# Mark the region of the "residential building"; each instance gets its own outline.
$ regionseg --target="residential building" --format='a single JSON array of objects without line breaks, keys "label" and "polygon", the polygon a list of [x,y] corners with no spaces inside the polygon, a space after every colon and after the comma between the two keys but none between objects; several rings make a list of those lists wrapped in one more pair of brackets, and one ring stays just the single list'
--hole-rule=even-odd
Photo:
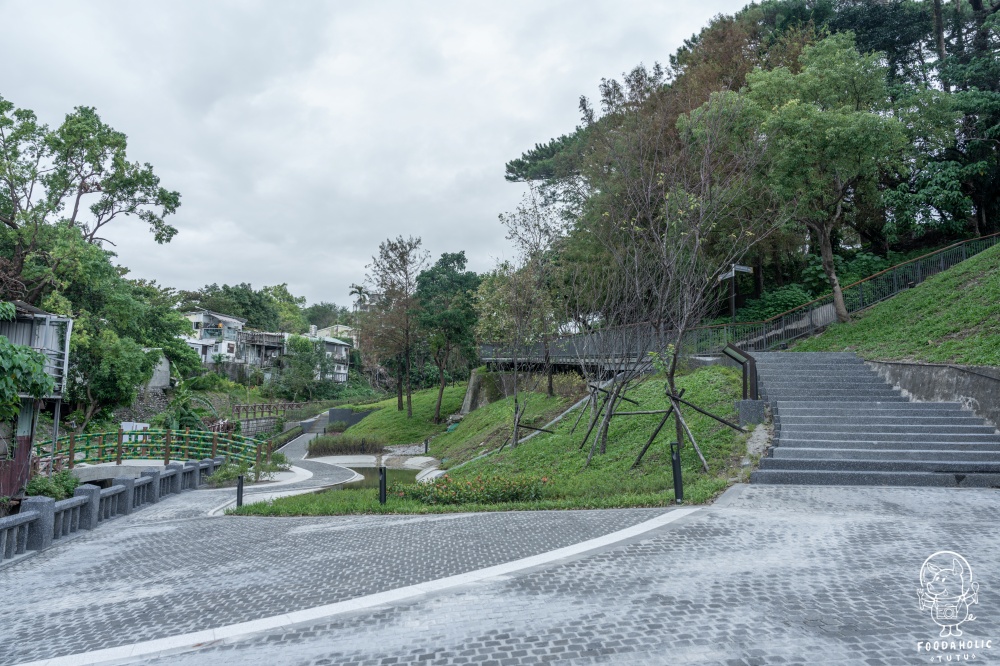
[{"label": "residential building", "polygon": [[70,339],[72,332],[72,319],[52,314],[20,301],[14,301],[16,315],[14,320],[0,320],[0,334],[8,339],[11,343],[29,347],[43,354],[45,358],[45,371],[54,381],[54,387],[51,393],[38,400],[28,395],[20,395],[21,402],[18,417],[13,423],[0,423],[0,496],[16,497],[20,494],[30,474],[32,446],[39,414],[45,402],[54,403],[54,438],[58,437],[62,401],[66,388]]},{"label": "residential building", "polygon": [[353,346],[357,349],[358,343],[358,331],[353,327],[341,324],[337,324],[331,326],[319,329],[313,334],[322,337],[330,337],[342,340],[350,340]]},{"label": "residential building", "polygon": [[247,321],[244,319],[199,308],[184,315],[192,324],[192,329],[185,341],[199,354],[203,364],[212,363],[214,358],[221,354],[226,362],[235,361],[237,356],[237,336]]}]

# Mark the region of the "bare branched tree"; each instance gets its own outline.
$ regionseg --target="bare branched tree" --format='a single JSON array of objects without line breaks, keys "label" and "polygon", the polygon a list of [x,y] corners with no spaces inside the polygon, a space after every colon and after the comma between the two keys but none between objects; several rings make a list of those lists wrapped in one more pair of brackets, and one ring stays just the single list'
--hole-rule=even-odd
[{"label": "bare branched tree", "polygon": [[412,418],[412,402],[411,369],[417,322],[416,317],[416,301],[417,277],[427,264],[430,253],[420,249],[422,239],[413,237],[405,238],[400,236],[395,239],[388,239],[380,244],[378,253],[367,267],[369,272],[365,279],[371,289],[367,316],[363,318],[369,332],[368,336],[387,358],[395,357],[399,387],[405,386],[406,409],[408,418]]},{"label": "bare branched tree", "polygon": [[626,76],[623,83],[604,81],[601,87],[602,117],[584,99],[580,104],[590,131],[597,169],[590,177],[602,183],[600,196],[594,198],[600,214],[592,215],[591,230],[603,248],[608,262],[624,276],[618,281],[633,293],[618,295],[623,304],[636,303],[639,307],[624,309],[633,324],[644,323],[655,332],[656,351],[667,363],[667,390],[674,407],[677,442],[684,442],[686,425],[680,415],[675,378],[688,332],[717,309],[717,278],[742,259],[752,246],[787,219],[754,177],[762,167],[764,137],[756,130],[756,120],[736,94],[717,93],[703,106],[678,118],[661,70],[639,67]]}]

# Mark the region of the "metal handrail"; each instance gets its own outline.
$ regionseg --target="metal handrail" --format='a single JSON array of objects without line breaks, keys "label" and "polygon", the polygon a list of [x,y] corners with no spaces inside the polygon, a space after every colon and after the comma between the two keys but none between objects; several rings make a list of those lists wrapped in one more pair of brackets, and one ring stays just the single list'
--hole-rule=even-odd
[{"label": "metal handrail", "polygon": [[[681,342],[682,351],[687,355],[716,354],[732,342],[747,351],[762,351],[784,345],[793,340],[810,335],[837,321],[832,292],[830,293],[762,321],[727,323],[693,328],[686,331]],[[1000,243],[1000,232],[956,243],[896,265],[843,287],[842,292],[849,315],[864,310],[922,282],[929,277],[945,270]],[[602,341],[604,337],[628,330],[646,328],[645,335],[669,339],[671,335],[648,322],[629,325],[554,337],[549,340],[547,359],[572,358],[589,362],[599,362],[610,355],[639,357],[645,355],[645,345],[638,344],[630,351],[626,342],[618,352],[611,352]],[[545,358],[542,341],[534,344],[521,346],[518,356],[526,362],[539,362]],[[501,345],[485,344],[480,346],[480,356],[484,361],[507,359]],[[587,356],[587,350],[593,350],[592,358]]]},{"label": "metal handrail", "polygon": [[750,354],[731,343],[722,349],[722,353],[734,361],[740,364],[742,371],[742,395],[744,400],[759,400],[758,379],[755,359]]}]

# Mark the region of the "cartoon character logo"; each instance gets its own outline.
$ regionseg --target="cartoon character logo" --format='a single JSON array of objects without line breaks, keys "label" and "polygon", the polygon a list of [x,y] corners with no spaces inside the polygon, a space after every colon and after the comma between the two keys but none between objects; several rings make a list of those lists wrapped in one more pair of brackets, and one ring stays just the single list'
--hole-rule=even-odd
[{"label": "cartoon character logo", "polygon": [[963,632],[959,627],[962,623],[976,619],[970,612],[970,606],[978,603],[978,594],[979,584],[973,580],[972,570],[965,558],[953,551],[940,551],[927,558],[920,571],[921,590],[919,596],[920,610],[929,610],[935,623],[942,627],[940,637],[962,636]]}]

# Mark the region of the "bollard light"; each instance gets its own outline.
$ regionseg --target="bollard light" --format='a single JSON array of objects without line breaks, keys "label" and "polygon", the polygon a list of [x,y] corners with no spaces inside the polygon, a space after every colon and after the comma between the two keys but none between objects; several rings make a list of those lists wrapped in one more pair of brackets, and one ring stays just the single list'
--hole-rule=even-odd
[{"label": "bollard light", "polygon": [[385,466],[378,467],[379,473],[379,503],[382,505],[386,504],[386,497],[387,493],[386,490],[387,470]]},{"label": "bollard light", "polygon": [[679,452],[679,446],[677,442],[671,442],[670,446],[671,460],[676,504],[683,504],[683,486],[681,468],[681,464]]}]

